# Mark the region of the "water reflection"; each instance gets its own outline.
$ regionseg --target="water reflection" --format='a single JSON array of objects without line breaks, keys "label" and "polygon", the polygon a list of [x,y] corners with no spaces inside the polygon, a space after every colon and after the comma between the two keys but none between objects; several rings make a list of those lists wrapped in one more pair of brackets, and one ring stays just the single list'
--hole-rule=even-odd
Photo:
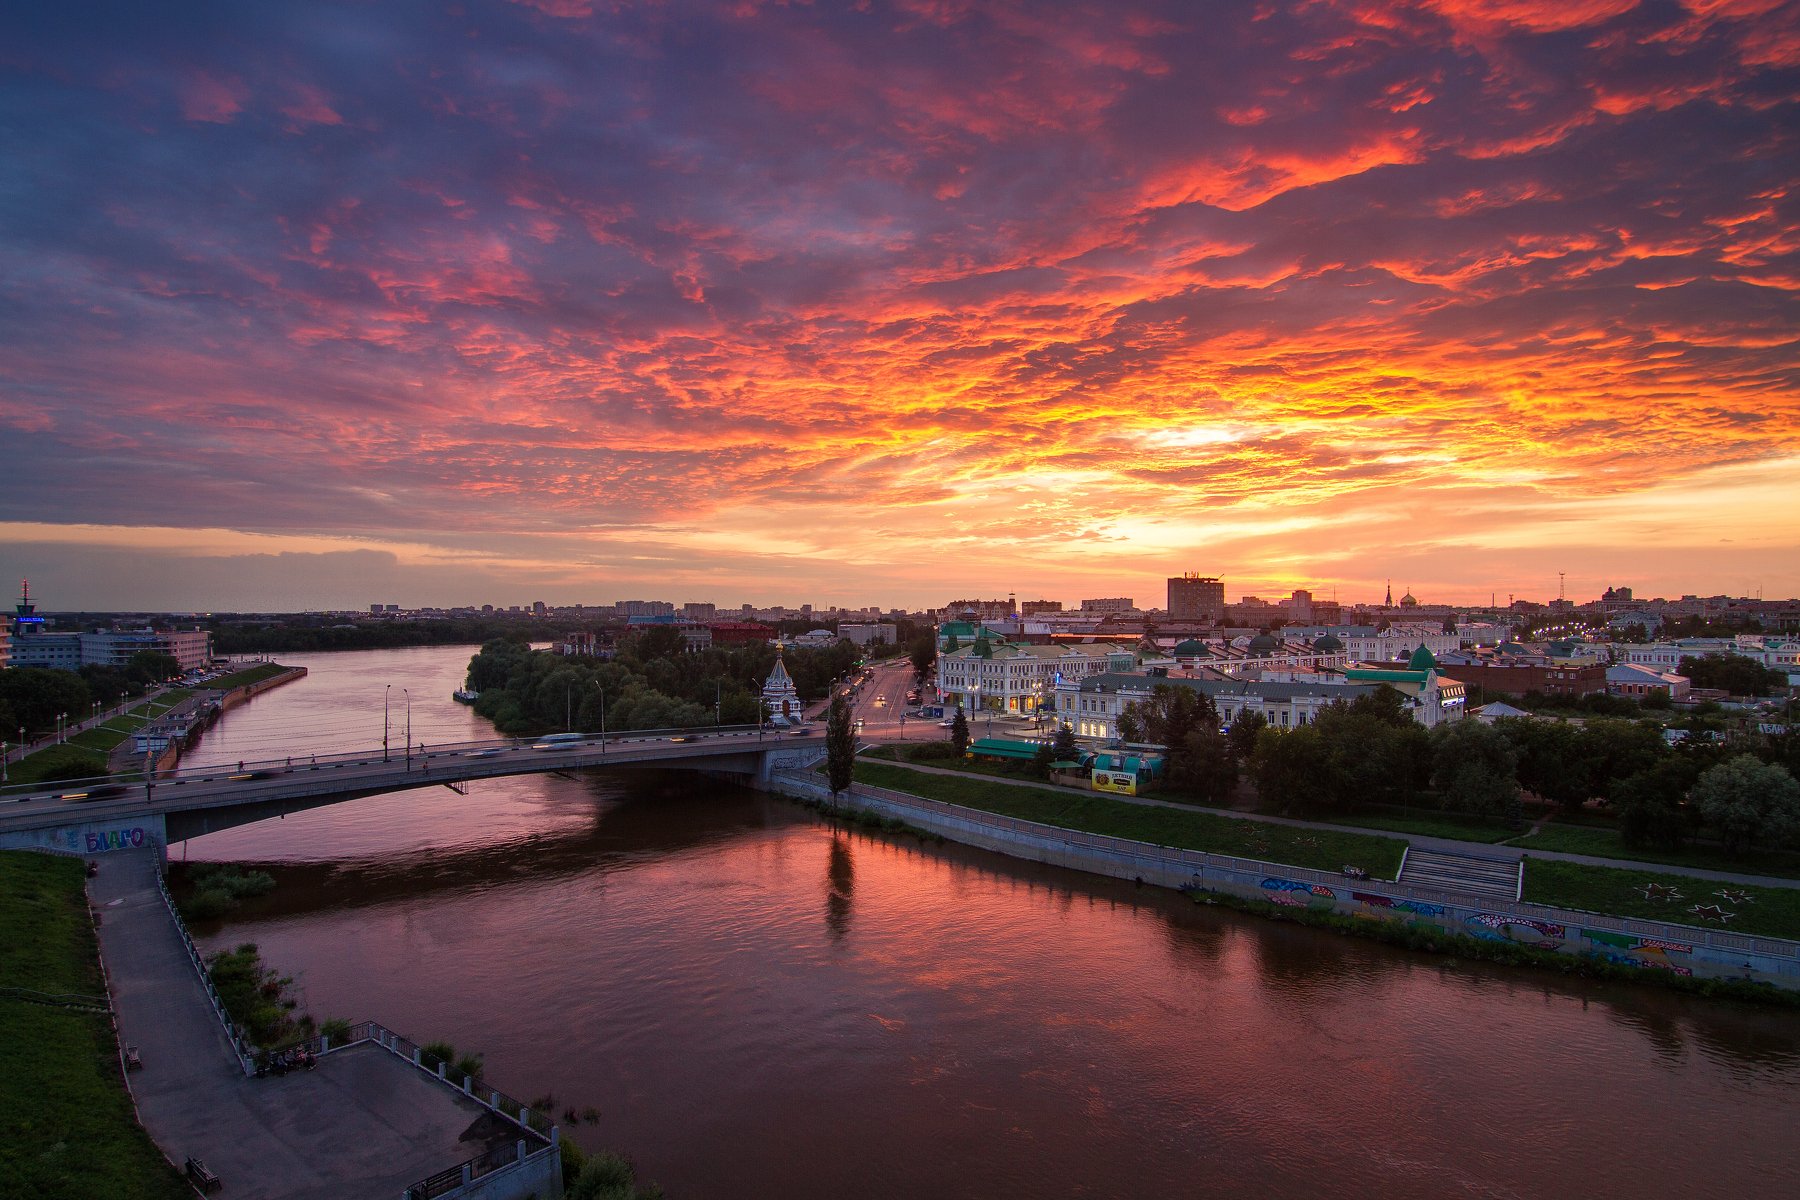
[{"label": "water reflection", "polygon": [[[581,1139],[628,1148],[649,1176],[681,1196],[1318,1195],[1444,1196],[1799,1194],[1800,1031],[1790,1015],[1564,976],[1439,958],[1194,904],[1183,896],[901,836],[842,830],[792,805],[683,775],[599,776],[498,784],[467,796],[403,793],[200,840],[196,856],[317,859],[277,866],[280,889],[213,940],[253,938],[282,970],[299,976],[315,1012],[368,1018],[487,1051],[497,1085],[607,1112]],[[1582,1153],[1617,1144],[1622,1129],[1652,1154]]]},{"label": "water reflection", "polygon": [[834,832],[829,844],[827,873],[826,927],[834,943],[842,941],[849,932],[852,900],[855,885],[854,870],[849,839],[840,832]]}]

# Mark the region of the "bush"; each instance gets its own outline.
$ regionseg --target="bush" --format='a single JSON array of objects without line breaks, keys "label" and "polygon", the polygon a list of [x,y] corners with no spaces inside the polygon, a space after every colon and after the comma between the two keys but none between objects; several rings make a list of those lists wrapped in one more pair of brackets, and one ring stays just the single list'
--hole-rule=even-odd
[{"label": "bush", "polygon": [[949,740],[928,742],[907,747],[905,754],[908,761],[929,761],[952,760],[959,757],[953,744]]},{"label": "bush", "polygon": [[215,888],[205,888],[194,892],[179,903],[178,908],[185,921],[205,921],[218,919],[236,907],[236,902],[229,892]]},{"label": "bush", "polygon": [[331,1018],[321,1023],[318,1028],[321,1036],[329,1038],[334,1045],[341,1044],[349,1039],[353,1028],[351,1022],[342,1018]]}]

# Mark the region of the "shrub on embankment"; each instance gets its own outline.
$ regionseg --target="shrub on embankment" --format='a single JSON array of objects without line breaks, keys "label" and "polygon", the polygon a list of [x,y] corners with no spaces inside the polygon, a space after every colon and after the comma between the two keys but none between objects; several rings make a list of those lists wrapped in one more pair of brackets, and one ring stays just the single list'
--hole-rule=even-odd
[{"label": "shrub on embankment", "polygon": [[207,959],[208,972],[231,1020],[244,1029],[251,1042],[260,1048],[270,1048],[314,1036],[315,1026],[311,1016],[297,1013],[298,1002],[287,993],[294,980],[264,966],[255,943],[244,943],[232,950],[215,953]]},{"label": "shrub on embankment", "polygon": [[0,1115],[0,1196],[53,1200],[172,1200],[193,1195],[139,1124],[121,1076],[116,1038],[105,1009],[105,988],[84,889],[84,866],[76,859],[19,851],[0,852]]},{"label": "shrub on embankment", "polygon": [[225,864],[206,863],[189,866],[171,864],[169,878],[183,921],[191,922],[217,919],[235,909],[243,899],[266,895],[275,889],[276,881],[267,871],[245,870]]}]

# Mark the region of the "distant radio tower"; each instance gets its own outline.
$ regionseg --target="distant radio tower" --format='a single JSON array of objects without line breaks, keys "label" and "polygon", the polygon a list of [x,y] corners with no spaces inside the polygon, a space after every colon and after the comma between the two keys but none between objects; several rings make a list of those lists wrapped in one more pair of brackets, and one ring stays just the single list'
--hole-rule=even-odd
[{"label": "distant radio tower", "polygon": [[1565,573],[1559,571],[1559,584],[1558,601],[1565,600]]}]

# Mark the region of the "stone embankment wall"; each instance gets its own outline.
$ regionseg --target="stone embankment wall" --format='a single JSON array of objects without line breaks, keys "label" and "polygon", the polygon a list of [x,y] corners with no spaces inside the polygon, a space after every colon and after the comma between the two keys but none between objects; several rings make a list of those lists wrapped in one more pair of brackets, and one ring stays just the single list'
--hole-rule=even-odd
[{"label": "stone embankment wall", "polygon": [[247,701],[257,695],[297,679],[305,677],[308,673],[307,667],[292,667],[282,673],[257,682],[234,688],[222,694],[219,700],[219,711],[227,710]]},{"label": "stone embankment wall", "polygon": [[[1156,846],[1009,818],[879,788],[858,785],[844,798],[856,807],[901,820],[954,841],[1037,862],[1173,888],[1223,892],[1285,906],[1330,911],[1373,921],[1428,924],[1461,935],[1571,954],[1590,955],[1616,964],[1702,977],[1749,979],[1800,990],[1800,942],[1534,905],[1476,898],[1378,880],[1350,880],[1340,875],[1247,859]],[[771,789],[810,800],[828,800],[831,792],[822,782],[788,773],[770,780]]]}]

